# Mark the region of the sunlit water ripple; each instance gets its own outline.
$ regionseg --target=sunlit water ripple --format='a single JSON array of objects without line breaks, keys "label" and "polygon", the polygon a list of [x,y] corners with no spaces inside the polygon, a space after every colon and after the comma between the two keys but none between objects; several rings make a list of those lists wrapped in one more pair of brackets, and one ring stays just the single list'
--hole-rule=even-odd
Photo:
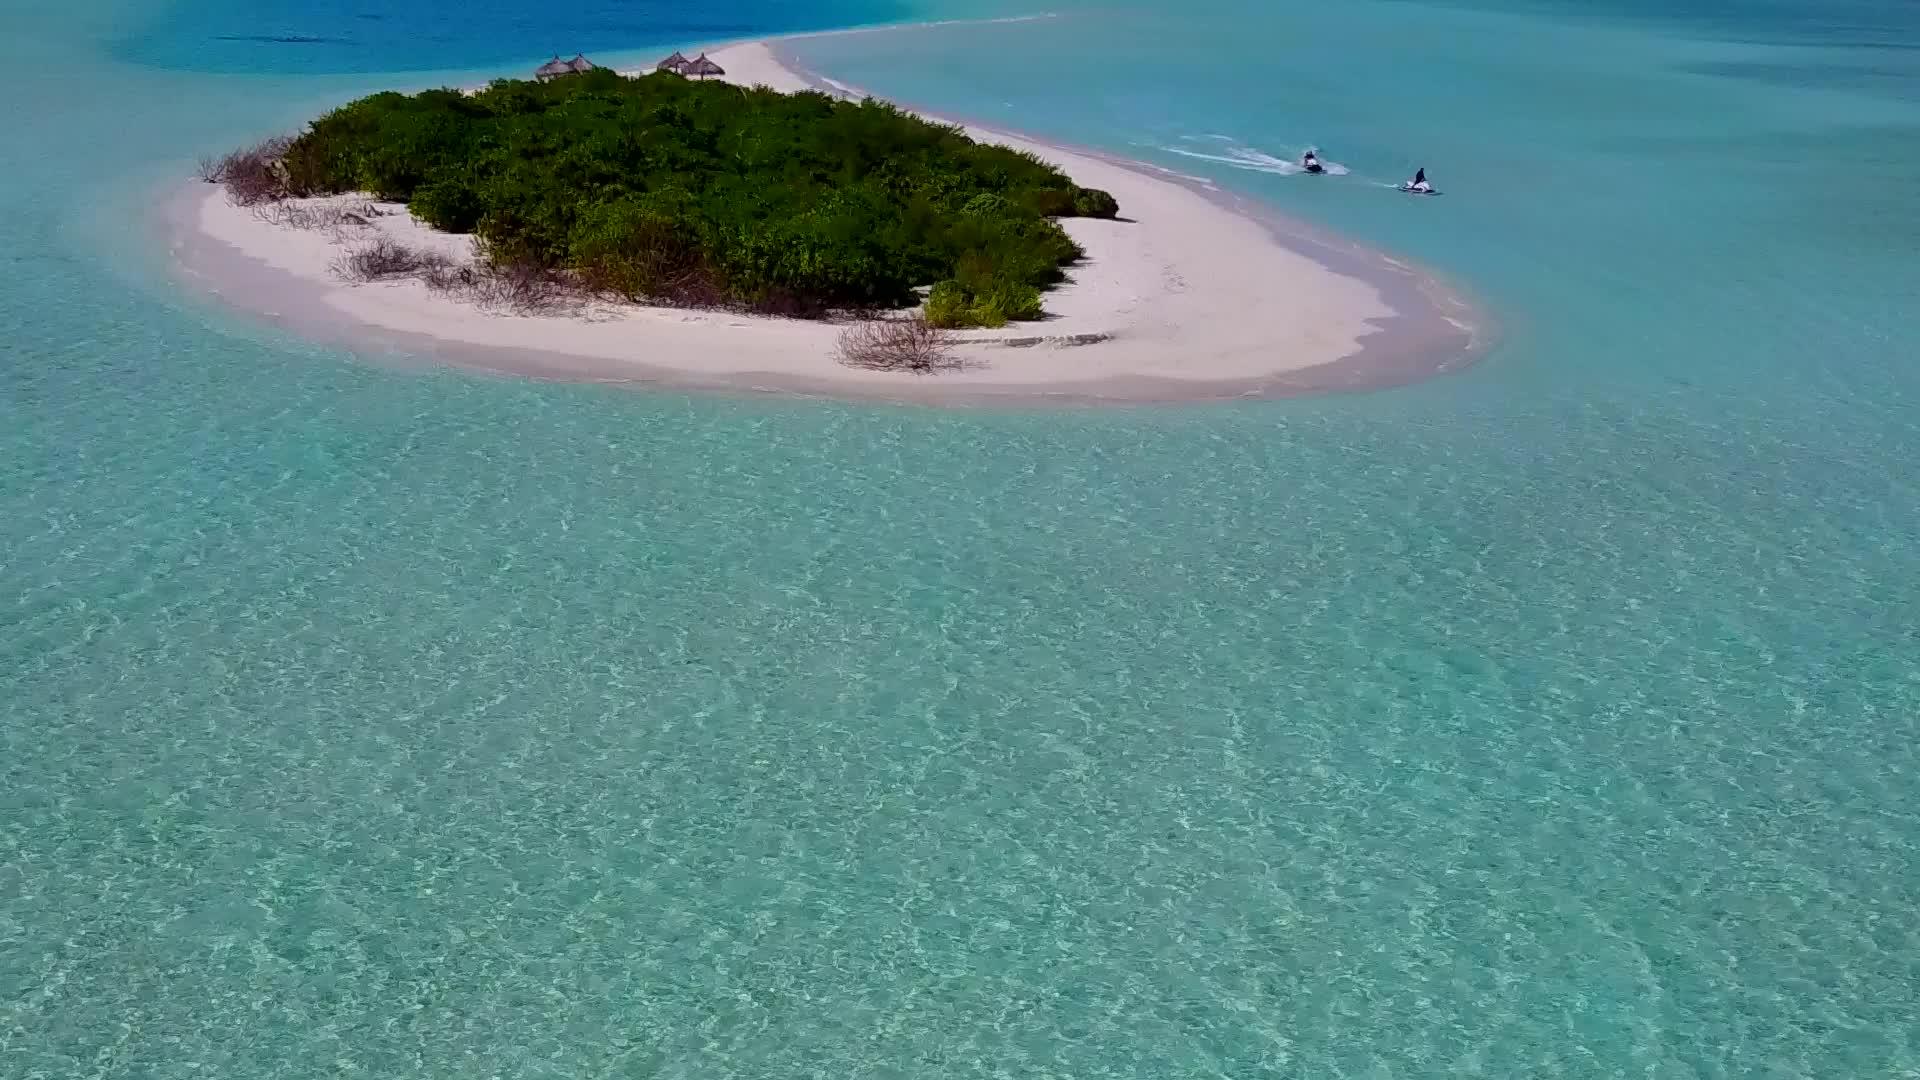
[{"label": "sunlit water ripple", "polygon": [[[1316,143],[1352,177],[1284,177],[1181,156],[1160,160],[1429,263],[1472,286],[1501,316],[1506,343],[1472,373],[1390,393],[1230,407],[1006,415],[629,392],[393,370],[245,327],[164,280],[133,211],[197,152],[285,124],[382,79],[228,40],[195,65],[196,22],[85,5],[1,16],[6,145],[40,148],[0,180],[7,351],[0,390],[0,1077],[598,1077],[1905,1076],[1920,1068],[1916,719],[1920,712],[1912,225],[1896,181],[1914,174],[1920,95],[1859,37],[1913,44],[1911,13],[1860,3],[1751,24],[1614,10],[1607,20],[1409,4],[1259,12],[1224,4],[807,43],[809,58],[851,82],[974,117],[1014,100],[1026,127],[1132,153],[1210,131],[1281,160]],[[1398,121],[1384,73],[1428,55],[1438,105]],[[1366,187],[1419,154],[1451,191],[1427,206]],[[460,74],[496,61],[480,12],[430,63]],[[351,35],[323,18],[255,14],[221,33]],[[1242,24],[1203,74],[1140,66]],[[1575,206],[1548,187],[1564,175],[1595,176],[1600,193]],[[1823,179],[1781,142],[1845,163]]]}]

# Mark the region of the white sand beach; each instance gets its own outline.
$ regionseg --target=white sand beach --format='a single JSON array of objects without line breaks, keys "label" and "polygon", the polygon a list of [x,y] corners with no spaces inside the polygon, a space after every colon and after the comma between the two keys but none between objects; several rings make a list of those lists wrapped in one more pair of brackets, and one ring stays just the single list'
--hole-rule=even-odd
[{"label": "white sand beach", "polygon": [[[471,256],[468,238],[434,233],[394,205],[351,238],[287,227],[229,202],[220,188],[200,185],[180,201],[172,222],[174,251],[189,277],[241,308],[342,344],[377,343],[395,351],[478,368],[536,376],[939,401],[1051,395],[1098,401],[1180,400],[1292,393],[1399,382],[1463,363],[1462,341],[1414,340],[1426,331],[1391,332],[1395,322],[1447,329],[1446,318],[1405,310],[1432,290],[1404,286],[1391,303],[1379,281],[1343,273],[1280,243],[1269,228],[1191,186],[1105,159],[971,127],[970,136],[1031,151],[1061,168],[1081,185],[1106,189],[1119,200],[1123,220],[1067,219],[1061,223],[1087,253],[1066,284],[1044,295],[1047,320],[963,334],[964,369],[927,375],[850,368],[836,361],[837,325],[736,314],[609,304],[571,315],[505,316],[431,293],[419,282],[346,284],[329,269],[350,245],[381,233],[463,259]],[[734,82],[791,91],[810,87],[766,45],[753,42],[713,52]],[[1391,357],[1371,371],[1368,353],[1388,340]]]}]

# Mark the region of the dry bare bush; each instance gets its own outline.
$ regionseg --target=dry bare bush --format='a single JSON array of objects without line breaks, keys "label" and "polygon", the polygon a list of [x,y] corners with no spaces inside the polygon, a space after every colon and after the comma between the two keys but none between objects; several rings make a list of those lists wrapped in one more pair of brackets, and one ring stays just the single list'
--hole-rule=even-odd
[{"label": "dry bare bush", "polygon": [[474,305],[488,311],[527,315],[567,313],[580,309],[590,297],[590,291],[568,275],[525,264],[498,264],[484,261],[463,266],[441,252],[408,246],[388,237],[379,237],[352,248],[334,260],[330,268],[337,277],[356,283],[413,279],[423,282],[431,292]]},{"label": "dry bare bush", "polygon": [[470,299],[484,309],[521,314],[550,314],[579,308],[582,298],[571,280],[541,268],[522,264],[484,264],[477,269]]},{"label": "dry bare bush", "polygon": [[556,314],[580,309],[587,297],[586,291],[573,280],[551,271],[523,264],[497,264],[482,262],[472,266],[454,266],[447,264],[425,270],[420,276],[430,290],[472,303],[484,310],[524,315]]},{"label": "dry bare bush", "polygon": [[421,274],[421,279],[431,292],[458,299],[464,297],[475,276],[473,269],[467,266],[450,265],[439,268],[431,268]]},{"label": "dry bare bush", "polygon": [[446,256],[438,252],[408,247],[389,238],[382,237],[352,249],[335,260],[331,267],[334,274],[348,281],[361,283],[411,277],[426,279],[428,275],[449,269],[452,263]]},{"label": "dry bare bush", "polygon": [[952,338],[947,332],[929,324],[923,316],[915,314],[906,317],[865,319],[850,325],[840,333],[837,352],[840,362],[850,367],[927,374],[959,368],[963,364],[954,356]]},{"label": "dry bare bush", "polygon": [[309,204],[287,200],[265,202],[253,207],[253,214],[258,219],[271,224],[298,229],[327,232],[337,240],[344,240],[357,231],[367,228],[374,217],[383,216],[384,212],[370,202],[341,205],[331,203]]},{"label": "dry bare bush", "polygon": [[237,205],[253,206],[286,198],[287,192],[282,161],[294,140],[281,135],[216,158],[208,157],[200,160],[197,174],[202,181],[225,185],[229,199]]}]

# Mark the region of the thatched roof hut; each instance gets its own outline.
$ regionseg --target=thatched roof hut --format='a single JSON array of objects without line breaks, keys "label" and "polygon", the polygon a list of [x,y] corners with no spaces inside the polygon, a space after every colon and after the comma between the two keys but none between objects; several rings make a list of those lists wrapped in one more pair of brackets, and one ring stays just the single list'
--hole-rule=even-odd
[{"label": "thatched roof hut", "polygon": [[689,61],[682,53],[677,50],[657,64],[655,70],[680,74]]},{"label": "thatched roof hut", "polygon": [[556,55],[548,62],[541,65],[535,71],[535,78],[541,81],[547,81],[564,75],[592,71],[596,66],[579,53],[570,61],[563,61]]},{"label": "thatched roof hut", "polygon": [[722,76],[726,74],[723,68],[711,59],[703,52],[695,59],[686,63],[682,70],[684,74],[701,78],[712,76]]}]

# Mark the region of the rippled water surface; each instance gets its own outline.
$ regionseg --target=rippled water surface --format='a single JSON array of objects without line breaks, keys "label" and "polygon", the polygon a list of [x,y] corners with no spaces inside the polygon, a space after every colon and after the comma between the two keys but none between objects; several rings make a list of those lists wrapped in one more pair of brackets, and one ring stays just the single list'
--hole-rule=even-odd
[{"label": "rippled water surface", "polygon": [[[1203,3],[1066,9],[1049,21],[813,40],[801,50],[827,73],[919,103],[1148,157],[1429,263],[1475,290],[1501,319],[1506,342],[1469,374],[1388,393],[1223,407],[1005,414],[718,398],[484,379],[357,360],[243,324],[176,287],[140,210],[196,156],[377,86],[452,78],[577,47],[646,50],[704,35],[1006,10],[711,10],[698,17],[559,9],[567,41],[501,44],[540,11],[68,5],[0,15],[8,168],[0,187],[0,825],[0,1077],[605,1077],[1906,1076],[1920,1069],[1920,654],[1913,181],[1920,176],[1920,37],[1910,4],[1725,3],[1702,8]],[[1312,143],[1351,171],[1330,179],[1250,167]],[[1449,193],[1421,204],[1378,188],[1420,163]],[[443,23],[441,38],[381,28],[407,18]]]}]

